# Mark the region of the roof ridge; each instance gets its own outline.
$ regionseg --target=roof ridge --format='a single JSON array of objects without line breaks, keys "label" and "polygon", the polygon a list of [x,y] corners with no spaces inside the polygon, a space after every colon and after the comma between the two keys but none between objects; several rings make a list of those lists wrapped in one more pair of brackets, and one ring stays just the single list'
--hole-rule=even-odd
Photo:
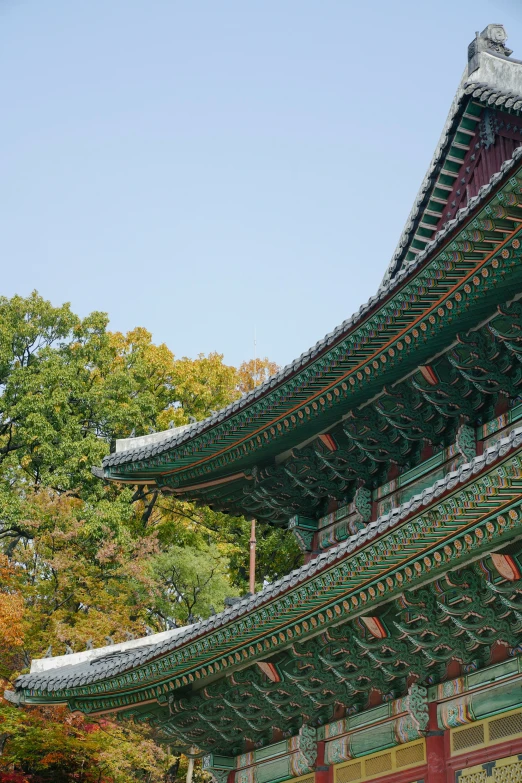
[{"label": "roof ridge", "polygon": [[[471,43],[468,48],[468,62],[458,86],[432,158],[420,186],[392,257],[384,276],[383,282],[387,281],[405,262],[405,257],[413,241],[412,233],[416,227],[416,222],[420,215],[424,200],[431,187],[436,167],[454,131],[453,125],[461,108],[462,99],[471,93],[466,88],[475,83],[483,88],[481,95],[488,90],[498,94],[497,101],[492,101],[489,95],[489,104],[517,110],[522,108],[522,102],[517,107],[508,104],[510,97],[517,98],[522,101],[522,80],[520,82],[520,92],[507,91],[497,84],[473,81],[473,75],[483,67],[487,74],[488,68],[488,57],[501,62],[500,70],[520,65],[522,61],[510,57],[511,51],[505,45],[507,35],[502,25],[493,24],[487,26]],[[488,74],[498,81],[499,77],[495,70]],[[507,70],[502,74],[505,78]],[[479,95],[473,96],[480,99]]]}]

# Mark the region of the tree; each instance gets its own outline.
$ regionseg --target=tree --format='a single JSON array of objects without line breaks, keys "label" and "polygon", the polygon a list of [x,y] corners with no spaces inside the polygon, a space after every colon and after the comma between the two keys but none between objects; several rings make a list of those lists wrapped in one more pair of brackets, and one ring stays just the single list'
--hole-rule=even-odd
[{"label": "tree", "polygon": [[239,389],[241,393],[249,392],[261,384],[280,369],[278,365],[266,357],[242,362],[238,370],[239,384]]},{"label": "tree", "polygon": [[34,707],[23,710],[17,710],[3,700],[0,704],[0,731],[7,737],[0,760],[0,780],[10,771],[15,775],[17,771],[24,776],[17,779],[40,783],[126,783],[133,780],[159,783],[164,780],[164,770],[174,763],[174,758],[163,749],[154,743],[147,728],[129,721],[117,724],[108,720],[93,721],[78,713],[70,714],[65,707]]},{"label": "tree", "polygon": [[[94,646],[124,640],[129,633],[144,635],[146,624],[159,631],[168,628],[171,621],[186,622],[222,609],[224,598],[247,590],[249,523],[145,488],[103,483],[92,474],[91,467],[100,464],[114,440],[177,426],[204,417],[237,398],[249,382],[248,366],[240,372],[224,363],[222,354],[177,359],[167,346],[154,344],[150,333],[141,326],[125,334],[109,332],[107,315],[95,312],[81,320],[66,304],[56,308],[34,292],[30,297],[0,298],[0,672],[10,681],[51,646],[54,654],[82,650],[90,639]],[[0,702],[0,775],[31,775],[35,781],[160,781],[175,764],[142,729],[131,724],[92,723],[61,710],[33,709],[19,710]],[[258,530],[258,576],[275,578],[296,565],[301,557],[291,536],[260,523]],[[272,363],[262,360],[259,372],[271,372]],[[256,367],[252,383],[260,378]]]},{"label": "tree", "polygon": [[59,491],[79,490],[84,498],[89,495],[100,496],[100,482],[91,475],[90,467],[100,463],[112,440],[188,423],[190,417],[203,418],[238,396],[236,369],[223,364],[221,354],[200,355],[196,360],[185,358],[177,360],[165,345],[155,346],[149,332],[139,327],[124,335],[107,331],[108,317],[102,313],[93,313],[82,321],[72,314],[67,304],[57,309],[34,293],[28,298],[0,299],[0,462],[15,466],[25,483],[50,486]]},{"label": "tree", "polygon": [[143,563],[158,547],[154,537],[139,538],[132,535],[133,507],[130,501],[130,490],[111,503],[103,500],[95,505],[84,503],[78,498],[41,488],[26,501],[27,525],[30,529],[31,541],[20,540],[15,552],[25,599],[26,627],[24,641],[27,654],[33,656],[53,645],[54,654],[64,653],[67,645],[76,651],[83,650],[90,639],[95,646],[105,645],[107,636],[122,642],[128,632],[143,636],[145,626],[149,621],[151,602]]},{"label": "tree", "polygon": [[154,581],[157,586],[157,610],[162,618],[177,619],[187,622],[194,622],[196,616],[209,616],[217,607],[222,608],[225,597],[236,592],[229,581],[227,559],[220,553],[215,545],[202,548],[171,546],[168,550],[153,558],[150,565]]}]

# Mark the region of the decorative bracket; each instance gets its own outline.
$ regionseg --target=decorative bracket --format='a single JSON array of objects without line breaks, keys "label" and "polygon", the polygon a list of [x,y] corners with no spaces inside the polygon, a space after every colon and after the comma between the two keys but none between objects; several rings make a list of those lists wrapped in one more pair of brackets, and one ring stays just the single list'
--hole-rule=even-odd
[{"label": "decorative bracket", "polygon": [[202,765],[202,769],[212,775],[216,783],[226,783],[229,773],[235,769],[235,758],[213,754],[209,754],[203,757]]},{"label": "decorative bracket", "polygon": [[412,719],[418,728],[419,732],[423,732],[427,730],[429,719],[429,713],[427,695],[427,688],[413,683],[408,690],[407,703],[407,709]]},{"label": "decorative bracket", "polygon": [[354,498],[354,506],[364,523],[370,522],[371,517],[371,509],[372,493],[368,488],[361,486],[356,491]]},{"label": "decorative bracket", "polygon": [[309,725],[304,724],[299,731],[298,735],[290,740],[290,746],[292,750],[299,750],[298,758],[293,761],[294,770],[298,775],[305,774],[314,769],[317,758],[317,730]]},{"label": "decorative bracket", "polygon": [[470,462],[476,455],[476,440],[475,431],[473,427],[467,424],[462,424],[459,428],[456,435],[456,445],[457,449],[467,462]]},{"label": "decorative bracket", "polygon": [[314,535],[318,528],[318,523],[317,519],[310,518],[297,515],[288,520],[288,529],[292,531],[297,540],[299,548],[304,552],[312,552],[312,544]]}]

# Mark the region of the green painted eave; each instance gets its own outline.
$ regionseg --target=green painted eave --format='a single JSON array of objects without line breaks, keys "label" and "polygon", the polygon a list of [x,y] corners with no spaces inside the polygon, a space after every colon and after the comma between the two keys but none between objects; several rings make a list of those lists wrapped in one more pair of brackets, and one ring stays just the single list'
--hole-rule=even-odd
[{"label": "green painted eave", "polygon": [[[454,229],[420,265],[413,266],[409,274],[405,272],[391,290],[369,309],[368,313],[308,361],[303,358],[301,367],[261,396],[215,423],[211,421],[192,437],[186,438],[173,446],[112,455],[105,461],[104,474],[110,480],[153,482],[157,480],[174,489],[188,487],[270,463],[274,458],[335,425],[350,411],[356,408],[448,347],[458,332],[465,332],[492,314],[496,306],[522,285],[522,272],[518,239],[520,218],[496,221],[504,226],[488,253],[474,251],[469,236],[474,227],[488,224],[510,194],[518,194],[521,185],[520,166],[505,176],[489,199],[470,211],[467,219]],[[467,252],[460,250],[464,241],[472,248]],[[522,215],[520,208],[514,207],[511,213]]]},{"label": "green painted eave", "polygon": [[[20,690],[25,703],[68,702],[72,708],[88,712],[100,712],[131,707],[151,700],[161,705],[169,692],[199,689],[254,662],[288,649],[294,642],[313,637],[330,627],[376,611],[377,607],[403,592],[441,577],[450,570],[482,557],[522,534],[522,447],[498,446],[498,455],[507,449],[510,453],[486,465],[486,457],[476,458],[476,466],[485,465],[475,474],[475,465],[467,466],[467,480],[460,483],[454,478],[452,489],[425,506],[420,499],[413,503],[411,513],[391,519],[373,535],[364,534],[359,545],[347,543],[318,558],[299,572],[288,577],[287,589],[272,599],[261,595],[245,616],[231,617],[227,624],[193,638],[163,655],[115,675],[90,684],[44,687],[37,684],[38,677],[29,676],[35,683],[33,687],[25,686],[21,677]],[[57,684],[66,671],[66,667],[57,676]]]}]

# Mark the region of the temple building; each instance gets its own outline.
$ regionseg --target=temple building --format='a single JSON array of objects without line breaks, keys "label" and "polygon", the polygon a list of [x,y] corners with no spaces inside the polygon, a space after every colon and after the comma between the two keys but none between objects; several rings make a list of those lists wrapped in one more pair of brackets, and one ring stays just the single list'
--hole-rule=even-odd
[{"label": "temple building", "polygon": [[522,62],[511,57],[503,26],[491,24],[469,44],[467,64],[434,155],[379,290],[358,312],[262,385],[208,419],[175,430],[119,441],[102,466],[104,480],[152,486],[176,497],[292,530],[305,554],[305,565],[212,617],[183,628],[71,656],[34,661],[31,673],[20,676],[9,698],[20,704],[62,704],[91,715],[132,716],[153,726],[157,737],[177,751],[201,758],[218,783],[418,783],[513,783],[522,777]]}]

